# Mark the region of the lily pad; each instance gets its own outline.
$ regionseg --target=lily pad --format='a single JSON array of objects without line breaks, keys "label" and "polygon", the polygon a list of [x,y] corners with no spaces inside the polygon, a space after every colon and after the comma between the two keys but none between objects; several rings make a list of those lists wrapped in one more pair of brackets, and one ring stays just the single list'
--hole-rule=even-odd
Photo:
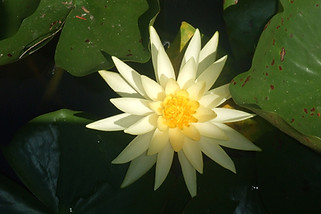
[{"label": "lily pad", "polygon": [[[113,67],[113,63],[111,62],[110,55],[114,55],[124,60],[140,62],[146,62],[150,56],[148,49],[148,25],[152,23],[159,10],[157,0],[113,1],[95,1],[83,0],[75,1],[41,0],[37,9],[32,15],[24,19],[17,33],[12,36],[0,41],[0,64],[5,64],[13,62],[36,51],[51,40],[56,35],[62,30],[56,51],[55,58],[57,65],[65,69],[72,74],[76,76],[83,76],[101,69],[107,69]],[[126,49],[122,46],[126,43]]]},{"label": "lily pad", "polygon": [[[120,153],[132,138],[132,136],[119,132],[104,132],[87,129],[85,125],[91,122],[84,113],[67,110],[60,110],[37,117],[32,120],[23,128],[17,134],[11,143],[3,149],[6,158],[19,177],[33,196],[18,185],[0,185],[0,196],[11,195],[11,206],[9,207],[0,200],[0,207],[4,207],[11,213],[18,209],[32,210],[33,213],[67,213],[71,212],[80,213],[176,213],[180,212],[193,213],[201,210],[202,214],[208,211],[219,212],[232,212],[244,205],[249,198],[257,198],[256,193],[242,194],[250,189],[255,177],[253,156],[248,152],[241,152],[242,156],[232,155],[240,172],[236,175],[205,158],[205,174],[199,176],[199,188],[197,197],[191,198],[187,190],[177,159],[175,160],[169,176],[157,191],[153,191],[154,175],[154,170],[150,170],[146,175],[128,187],[121,189],[120,184],[126,172],[126,164],[112,166],[111,161]],[[24,196],[30,194],[31,196],[24,199],[18,196],[22,194]],[[5,184],[12,182],[4,180]]]},{"label": "lily pad", "polygon": [[224,10],[231,6],[236,5],[238,2],[238,0],[224,0],[223,3],[223,8]]},{"label": "lily pad", "polygon": [[317,22],[321,17],[321,0],[315,0],[307,2],[291,0],[292,1],[281,0],[284,11],[274,16],[265,27],[258,44],[250,70],[235,77],[230,87],[231,94],[236,103],[250,109],[266,119],[285,132],[298,140],[307,146],[317,151],[321,152],[321,90],[320,86],[321,70],[321,56],[320,58],[321,47],[320,43],[321,37],[321,30]]}]

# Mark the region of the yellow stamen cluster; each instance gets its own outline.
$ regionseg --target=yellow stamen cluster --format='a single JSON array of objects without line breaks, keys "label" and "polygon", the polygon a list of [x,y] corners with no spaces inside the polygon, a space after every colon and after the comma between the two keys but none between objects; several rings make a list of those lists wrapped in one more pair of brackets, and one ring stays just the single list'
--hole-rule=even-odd
[{"label": "yellow stamen cluster", "polygon": [[200,104],[196,101],[192,100],[189,99],[189,95],[187,91],[185,90],[179,90],[174,93],[166,96],[162,104],[162,114],[164,121],[169,128],[178,128],[183,129],[184,126],[188,127],[190,123],[194,123],[198,121],[193,115],[195,114]]}]

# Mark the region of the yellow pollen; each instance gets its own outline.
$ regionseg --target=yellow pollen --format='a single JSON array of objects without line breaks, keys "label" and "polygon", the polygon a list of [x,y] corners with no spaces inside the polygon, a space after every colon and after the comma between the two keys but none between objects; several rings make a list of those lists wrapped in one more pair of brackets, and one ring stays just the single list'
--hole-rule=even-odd
[{"label": "yellow pollen", "polygon": [[190,123],[197,122],[198,120],[193,116],[196,112],[199,106],[199,102],[192,100],[189,99],[189,95],[187,91],[185,90],[178,90],[173,94],[167,95],[164,100],[162,104],[162,114],[166,124],[169,128],[178,128],[183,129],[184,126],[188,127]]}]

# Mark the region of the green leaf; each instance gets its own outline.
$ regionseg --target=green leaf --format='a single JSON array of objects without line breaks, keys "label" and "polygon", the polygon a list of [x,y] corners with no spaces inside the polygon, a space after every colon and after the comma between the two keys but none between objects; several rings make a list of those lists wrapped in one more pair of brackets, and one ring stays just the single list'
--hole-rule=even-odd
[{"label": "green leaf", "polygon": [[223,10],[224,10],[233,5],[236,5],[238,2],[238,0],[223,0]]},{"label": "green leaf", "polygon": [[23,21],[17,33],[13,36],[0,41],[0,64],[6,64],[17,60],[32,53],[44,45],[53,38],[56,34],[62,30],[57,47],[55,58],[57,65],[67,70],[72,74],[76,76],[83,76],[101,69],[108,69],[114,66],[109,55],[114,55],[124,60],[139,62],[146,62],[150,56],[148,49],[148,26],[152,24],[159,10],[157,0],[138,0],[125,2],[123,1],[95,1],[83,0],[75,1],[41,0],[37,10],[30,16]]},{"label": "green leaf", "polygon": [[4,0],[0,2],[0,15],[1,13],[2,17],[0,20],[0,40],[11,36],[15,34],[19,28],[23,19],[31,15],[36,9],[39,4],[40,0],[27,0],[23,1],[17,0]]},{"label": "green leaf", "polygon": [[273,17],[271,21],[267,24],[258,44],[253,60],[252,66],[250,70],[234,78],[230,87],[231,94],[236,103],[252,110],[272,123],[283,131],[300,141],[302,143],[317,151],[321,152],[321,106],[320,79],[321,75],[320,68],[320,52],[321,48],[319,44],[321,37],[321,31],[316,20],[321,19],[321,2],[318,0],[311,1],[308,3],[301,1],[290,1],[282,0],[284,11]]},{"label": "green leaf", "polygon": [[[234,210],[239,202],[245,203],[244,192],[250,189],[254,178],[253,163],[253,157],[234,157],[240,172],[236,175],[205,158],[205,175],[199,175],[199,189],[197,198],[191,198],[187,190],[177,159],[175,159],[171,172],[163,184],[157,191],[153,191],[154,177],[154,168],[136,182],[128,187],[120,190],[120,185],[127,169],[128,164],[112,165],[111,161],[119,154],[133,137],[122,132],[106,132],[90,130],[84,127],[92,120],[87,119],[85,114],[68,110],[61,110],[40,116],[32,120],[17,134],[13,140],[4,150],[5,157],[26,186],[35,196],[31,201],[35,204],[42,202],[51,213],[68,213],[72,211],[76,213],[159,213],[163,212],[176,213],[181,212],[194,213],[202,207],[203,211],[209,210],[221,212]],[[13,205],[22,202],[12,200]],[[16,191],[12,191],[12,195],[20,193]],[[237,188],[228,190],[231,186]],[[234,197],[230,196],[232,190]]]},{"label": "green leaf", "polygon": [[61,29],[65,21],[66,17],[72,8],[72,5],[68,4],[64,4],[63,2],[56,0],[41,0],[38,7],[34,13],[30,16],[24,19],[17,33],[11,37],[4,39],[0,41],[0,65],[10,63],[30,54],[37,50],[49,42]]},{"label": "green leaf", "polygon": [[[38,199],[35,203],[42,202],[51,213],[68,213],[72,211],[79,213],[102,213],[106,212],[115,213],[139,213],[143,211],[150,213],[161,209],[167,194],[166,189],[153,192],[154,172],[151,171],[137,182],[124,190],[119,188],[126,171],[127,165],[111,165],[111,161],[119,154],[130,141],[132,137],[121,132],[99,132],[88,129],[84,126],[92,121],[85,118],[84,114],[68,110],[61,110],[37,117],[31,121],[17,134],[13,140],[4,150],[5,157],[25,185]],[[184,187],[184,196],[190,196]],[[147,203],[142,208],[141,203]],[[12,201],[17,204],[21,202]]]},{"label": "green leaf", "polygon": [[[149,9],[149,3],[145,0],[137,0],[133,1],[111,1],[107,2],[103,1],[80,1],[71,12],[69,15],[57,46],[56,54],[55,58],[57,65],[64,68],[74,75],[78,76],[82,76],[100,69],[106,69],[114,66],[109,55],[113,55],[123,60],[128,60],[138,62],[146,62],[150,56],[147,46],[148,42],[148,24],[140,26],[142,20],[138,19]],[[155,10],[152,16],[143,18],[151,20],[157,11]],[[157,4],[157,1],[149,1],[151,4]],[[155,5],[152,7],[155,9]]]},{"label": "green leaf", "polygon": [[261,33],[265,25],[272,16],[276,13],[277,7],[277,0],[241,0],[235,6],[231,7],[224,11],[223,15],[226,25],[226,29],[228,36],[232,53],[230,57],[234,57],[237,64],[236,66],[238,71],[244,71],[250,68],[253,55],[258,41]]},{"label": "green leaf", "polygon": [[36,214],[41,214],[48,213],[43,204],[39,203],[34,196],[24,188],[12,181],[6,177],[0,174],[0,209],[2,213],[19,214],[31,213]]}]

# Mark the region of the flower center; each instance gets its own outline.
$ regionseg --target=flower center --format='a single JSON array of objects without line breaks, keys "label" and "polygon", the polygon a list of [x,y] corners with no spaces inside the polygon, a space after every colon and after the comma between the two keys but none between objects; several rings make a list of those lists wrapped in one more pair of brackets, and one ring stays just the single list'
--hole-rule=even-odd
[{"label": "flower center", "polygon": [[162,104],[162,114],[166,124],[169,128],[174,128],[179,127],[177,128],[183,129],[184,126],[189,126],[190,122],[191,123],[199,121],[193,116],[196,112],[200,104],[196,101],[192,100],[189,99],[189,95],[187,91],[185,90],[178,90],[173,94],[167,95],[164,100]]}]

